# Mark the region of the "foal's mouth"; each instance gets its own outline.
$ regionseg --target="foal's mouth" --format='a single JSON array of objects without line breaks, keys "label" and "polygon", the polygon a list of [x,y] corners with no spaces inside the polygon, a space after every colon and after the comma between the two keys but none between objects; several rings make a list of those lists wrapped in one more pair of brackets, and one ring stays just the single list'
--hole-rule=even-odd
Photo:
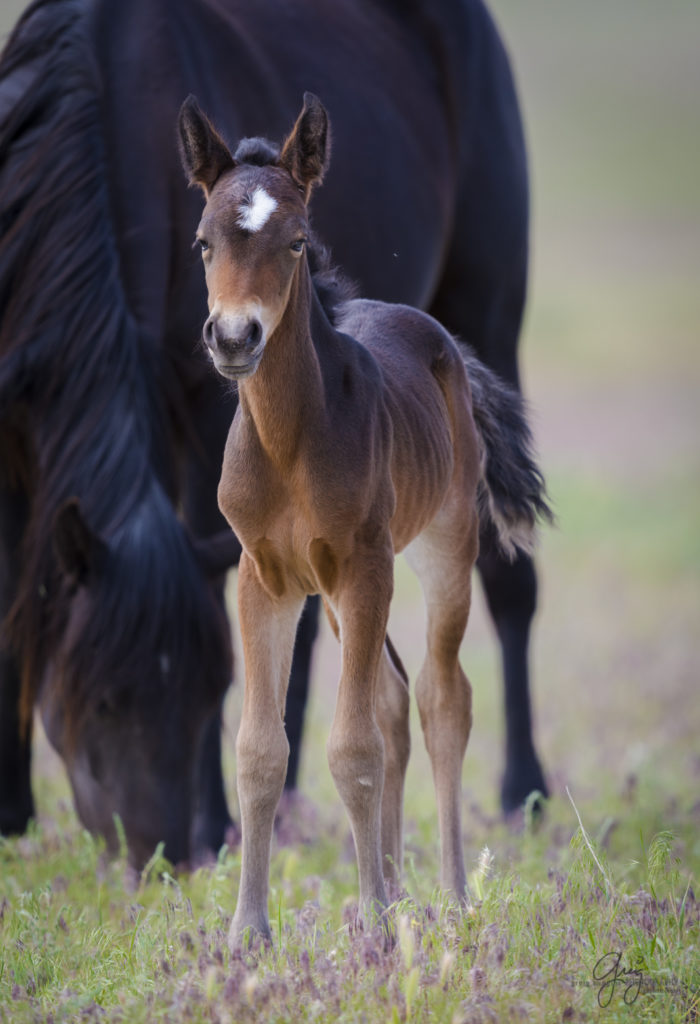
[{"label": "foal's mouth", "polygon": [[235,381],[242,381],[253,376],[259,365],[262,355],[262,351],[244,363],[227,363],[221,362],[214,358],[214,366],[219,373],[226,378]]}]

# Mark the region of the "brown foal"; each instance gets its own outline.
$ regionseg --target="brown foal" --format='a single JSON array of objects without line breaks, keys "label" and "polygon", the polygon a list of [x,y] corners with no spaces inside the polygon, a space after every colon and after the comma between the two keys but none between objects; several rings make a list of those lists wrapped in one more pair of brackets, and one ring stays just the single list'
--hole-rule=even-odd
[{"label": "brown foal", "polygon": [[[220,507],[242,543],[237,597],[245,663],[245,694],[236,750],[242,830],[242,875],[231,935],[232,947],[245,940],[248,928],[269,939],[268,876],[274,815],[283,787],[288,753],[283,718],[296,626],[307,594],[320,593],[341,646],[342,664],[335,714],[327,746],[330,769],[349,816],[357,853],[361,910],[366,921],[387,907],[385,876],[396,880],[401,870],[403,785],[410,745],[408,684],[386,640],[395,553],[403,550],[421,581],[427,609],[427,654],[416,685],[416,696],[436,789],[440,836],[442,885],[464,899],[466,882],[461,842],[461,770],[472,721],[470,685],[457,660],[470,609],[472,569],[477,558],[479,506],[491,517],[506,549],[531,543],[536,516],[547,513],[541,477],[527,451],[529,435],[516,397],[460,347],[434,319],[409,307],[357,300],[343,304],[338,324],[330,323],[313,285],[306,252],[309,236],[307,202],[329,163],[328,115],[318,99],[307,92],[297,123],[280,149],[249,139],[234,157],[191,97],[180,112],[181,153],[188,178],[203,189],[207,202],[196,234],[203,253],[210,309],[203,336],[217,371],[238,383],[239,405],[228,436],[219,491]],[[498,420],[499,402],[508,414],[506,428]]]}]

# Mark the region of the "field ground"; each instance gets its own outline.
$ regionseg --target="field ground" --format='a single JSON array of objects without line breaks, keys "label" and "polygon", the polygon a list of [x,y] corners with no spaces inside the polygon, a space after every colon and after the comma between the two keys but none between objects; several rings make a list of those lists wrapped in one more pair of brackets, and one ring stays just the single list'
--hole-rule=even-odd
[{"label": "field ground", "polygon": [[[76,823],[61,767],[41,737],[37,744],[38,825],[27,838],[0,843],[0,1020],[137,1020],[500,1021],[510,1020],[693,1021],[698,1019],[700,911],[693,889],[700,879],[700,720],[698,629],[700,622],[700,67],[700,7],[689,0],[596,0],[592,3],[496,0],[492,4],[515,64],[528,131],[533,183],[533,273],[523,343],[523,379],[559,525],[541,537],[540,604],[532,652],[537,739],[553,793],[544,822],[506,826],[497,815],[502,753],[501,687],[493,636],[478,593],[462,656],[474,687],[475,724],[465,763],[465,843],[474,908],[460,916],[437,894],[436,827],[429,768],[415,716],[406,803],[406,897],[395,910],[399,941],[392,953],[354,926],[355,871],[348,831],[327,769],[324,746],[334,701],[338,654],[327,630],[317,653],[301,778],[304,805],[287,816],[271,870],[275,948],[248,959],[230,959],[224,937],[233,910],[240,862],[236,851],[223,851],[218,863],[187,878],[157,880],[157,870],[135,883],[125,879],[122,860],[107,865]],[[391,631],[414,679],[422,655],[422,611],[415,581],[400,563]],[[231,694],[227,718],[227,775],[235,808],[233,749],[241,686]],[[593,976],[599,958],[610,951],[621,955],[615,986]]]}]

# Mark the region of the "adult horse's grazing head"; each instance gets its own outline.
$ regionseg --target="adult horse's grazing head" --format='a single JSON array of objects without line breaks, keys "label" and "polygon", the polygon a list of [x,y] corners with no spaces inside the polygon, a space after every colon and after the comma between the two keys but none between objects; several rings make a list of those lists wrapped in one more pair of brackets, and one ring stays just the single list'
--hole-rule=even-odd
[{"label": "adult horse's grazing head", "polygon": [[267,343],[283,317],[292,283],[309,234],[307,206],[313,187],[322,180],[329,161],[329,124],[326,110],[314,94],[305,93],[303,108],[289,137],[279,149],[261,140],[244,140],[234,156],[191,96],[182,105],[179,121],[181,157],[190,183],[201,187],[207,200],[196,235],[203,254],[210,315],[204,326],[203,337],[217,370],[226,377],[239,381],[255,373]]},{"label": "adult horse's grazing head", "polygon": [[79,816],[87,828],[106,837],[109,849],[118,845],[115,815],[123,822],[130,862],[140,869],[163,840],[165,854],[174,864],[189,860],[198,755],[207,725],[216,713],[230,680],[230,636],[223,610],[200,567],[195,550],[164,496],[156,487],[150,501],[106,541],[90,528],[76,498],[67,502],[55,513],[53,531],[56,572],[48,599],[54,609],[52,626],[55,636],[38,693],[38,703],[47,735],[65,762]]}]

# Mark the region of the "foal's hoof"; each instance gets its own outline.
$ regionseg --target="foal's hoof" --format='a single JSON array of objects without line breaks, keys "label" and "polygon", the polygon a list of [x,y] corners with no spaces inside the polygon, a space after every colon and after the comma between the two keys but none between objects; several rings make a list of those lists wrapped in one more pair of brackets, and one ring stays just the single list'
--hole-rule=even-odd
[{"label": "foal's hoof", "polygon": [[250,953],[255,954],[272,945],[272,938],[268,921],[259,921],[252,923],[239,920],[235,915],[230,928],[228,939],[229,950],[232,955],[243,953]]},{"label": "foal's hoof", "polygon": [[394,913],[387,908],[382,915],[379,922],[379,926],[384,952],[389,953],[396,947],[397,941],[397,928]]},{"label": "foal's hoof", "polygon": [[395,915],[395,907],[392,903],[388,905],[375,902],[372,906],[361,911],[356,906],[350,916],[355,919],[350,922],[354,929],[371,935],[379,942],[386,953],[394,949],[397,941],[397,929]]}]

